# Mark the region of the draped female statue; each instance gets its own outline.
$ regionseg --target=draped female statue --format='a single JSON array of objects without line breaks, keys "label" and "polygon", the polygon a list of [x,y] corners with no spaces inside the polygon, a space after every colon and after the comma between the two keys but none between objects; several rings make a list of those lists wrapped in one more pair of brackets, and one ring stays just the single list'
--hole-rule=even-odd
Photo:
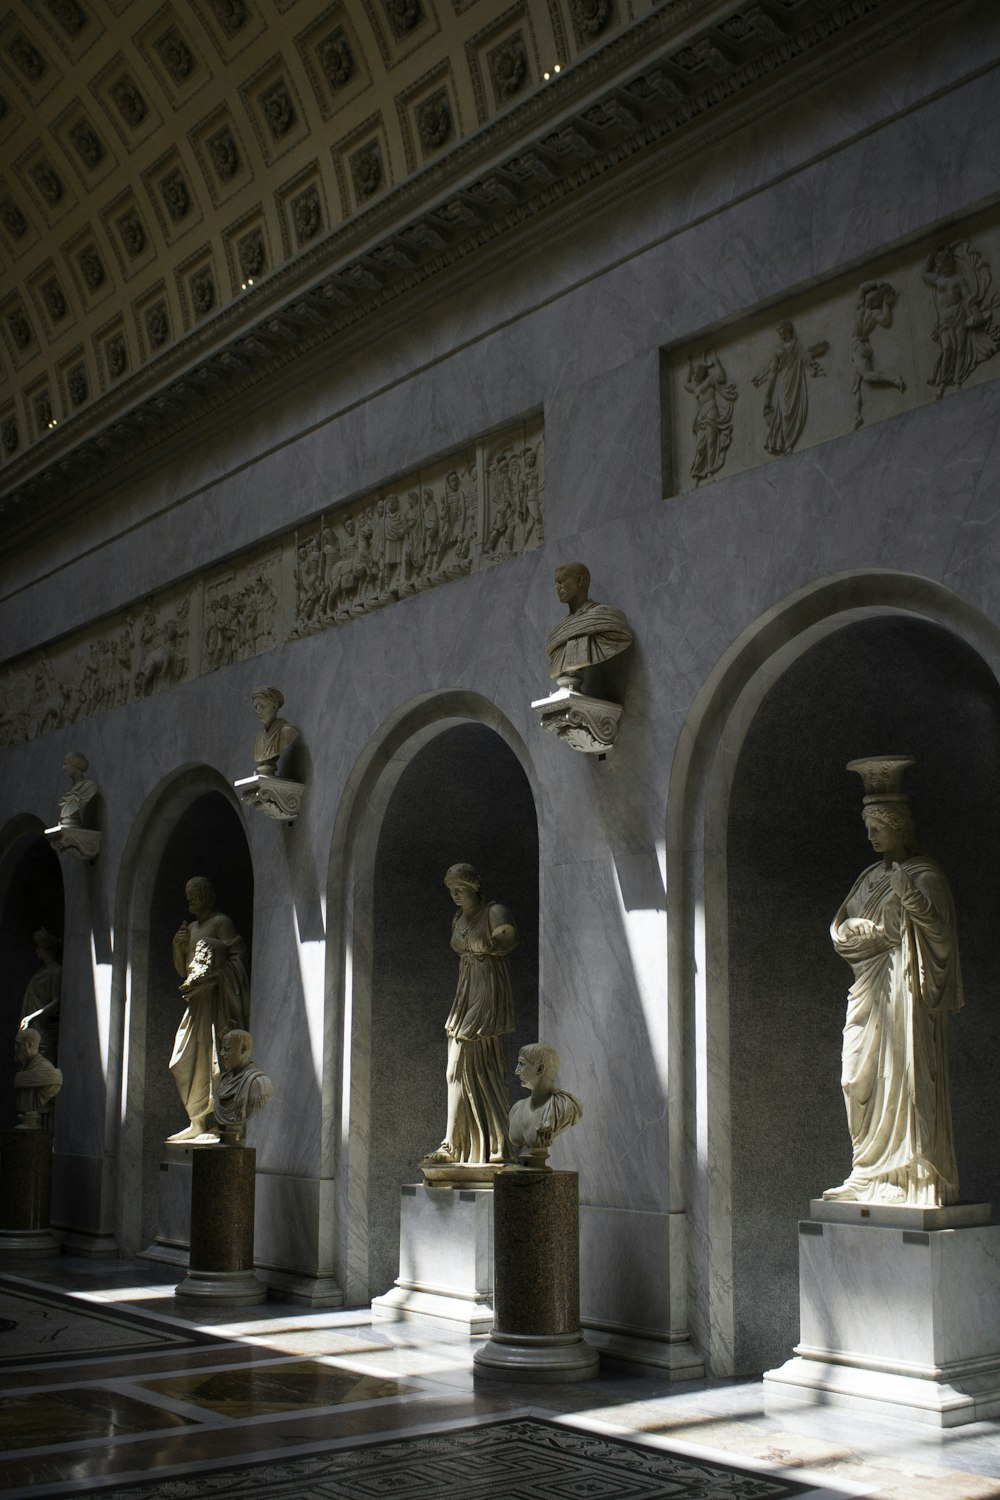
[{"label": "draped female statue", "polygon": [[445,1025],[448,1042],[447,1080],[448,1106],[445,1136],[437,1150],[424,1159],[427,1164],[474,1163],[500,1163],[505,1159],[508,1113],[507,1088],[503,1038],[514,1029],[514,1008],[507,956],[517,944],[517,933],[510,913],[499,903],[482,901],[480,879],[470,864],[460,863],[451,866],[443,879],[458,909],[452,923],[451,947],[459,956],[459,976],[454,1000]]},{"label": "draped female statue", "polygon": [[852,1170],[844,1183],[823,1193],[825,1199],[940,1206],[958,1201],[958,1176],[953,1139],[948,1074],[948,1017],[964,1004],[953,904],[948,881],[936,862],[918,852],[912,816],[905,793],[899,789],[903,770],[914,762],[909,757],[883,757],[852,761],[847,768],[861,774],[865,787],[863,815],[878,860],[861,873],[830,926],[835,949],[854,969],[844,1032],[842,1082],[852,1143]]}]

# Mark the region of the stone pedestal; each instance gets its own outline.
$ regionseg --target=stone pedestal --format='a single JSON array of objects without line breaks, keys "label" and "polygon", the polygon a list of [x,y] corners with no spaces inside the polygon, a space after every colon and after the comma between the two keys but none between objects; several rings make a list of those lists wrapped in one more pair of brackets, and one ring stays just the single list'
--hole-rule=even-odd
[{"label": "stone pedestal", "polygon": [[0,1131],[0,1253],[41,1255],[58,1254],[62,1248],[50,1231],[50,1213],[53,1135],[50,1130],[10,1130]]},{"label": "stone pedestal", "polygon": [[374,1319],[422,1321],[474,1336],[487,1335],[493,1323],[492,1291],[493,1279],[492,1231],[493,1190],[487,1187],[464,1189],[413,1184],[401,1188],[400,1245],[400,1271],[392,1290],[371,1302]]},{"label": "stone pedestal", "polygon": [[580,1381],[597,1375],[600,1356],[583,1340],[579,1312],[579,1229],[578,1178],[576,1173],[513,1168],[498,1176],[494,1190],[495,1322],[488,1342],[474,1356],[474,1376],[484,1379],[541,1382]]},{"label": "stone pedestal", "polygon": [[191,1222],[193,1145],[184,1143],[163,1143],[157,1178],[157,1223],[155,1240],[141,1254],[141,1258],[184,1267],[188,1265]]},{"label": "stone pedestal", "polygon": [[192,1147],[191,1233],[189,1271],[174,1293],[180,1301],[248,1305],[266,1300],[267,1288],[254,1275],[255,1149],[208,1145]]},{"label": "stone pedestal", "polygon": [[1000,1256],[1000,1225],[989,1224],[990,1205],[957,1205],[949,1210],[818,1202],[813,1203],[814,1218],[800,1223],[800,1342],[791,1361],[764,1376],[765,1403],[772,1409],[787,1402],[846,1407],[882,1417],[891,1415],[946,1428],[1000,1415],[1000,1280],[995,1273]]}]

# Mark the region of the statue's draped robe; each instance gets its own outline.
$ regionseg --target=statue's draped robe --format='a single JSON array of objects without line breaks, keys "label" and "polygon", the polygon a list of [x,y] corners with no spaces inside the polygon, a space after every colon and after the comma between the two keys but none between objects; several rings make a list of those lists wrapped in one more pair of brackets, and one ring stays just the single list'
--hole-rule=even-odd
[{"label": "statue's draped robe", "polygon": [[[830,931],[836,950],[854,969],[844,1032],[842,1081],[853,1148],[851,1183],[858,1199],[895,1198],[890,1189],[900,1188],[907,1203],[935,1205],[958,1201],[958,1177],[953,1138],[948,1075],[948,1015],[962,1006],[963,997],[952,895],[945,876],[935,862],[917,855],[900,863],[910,882],[902,899],[893,891],[883,862],[864,870],[836,915]],[[862,918],[874,924],[871,931],[858,936],[842,930],[849,918]]]},{"label": "statue's draped robe", "polygon": [[513,924],[504,907],[488,902],[469,920],[460,910],[453,920],[451,947],[459,956],[459,977],[453,1004],[445,1024],[446,1034],[459,1042],[458,1075],[462,1090],[462,1103],[452,1145],[460,1162],[481,1163],[500,1158],[505,1154],[508,1113],[507,1074],[502,1038],[514,1030],[513,998],[506,953],[512,950],[499,948],[491,934],[496,927]]},{"label": "statue's draped robe", "polygon": [[632,643],[633,635],[623,612],[612,606],[588,600],[563,619],[546,637],[546,651],[550,661],[549,676],[554,679],[562,675],[575,673],[609,659],[623,651]]},{"label": "statue's draped robe", "polygon": [[536,1147],[539,1129],[551,1129],[553,1139],[565,1130],[575,1125],[582,1116],[582,1107],[576,1097],[567,1091],[554,1089],[539,1111],[533,1110],[530,1098],[519,1101],[511,1109],[509,1119],[509,1133],[510,1143],[515,1155],[522,1149],[529,1150]]},{"label": "statue's draped robe", "polygon": [[218,1075],[217,1044],[229,1029],[246,1029],[249,1017],[249,987],[246,946],[228,918],[216,912],[203,926],[188,962],[188,980],[193,979],[196,969],[202,981],[183,991],[186,1008],[177,1031],[169,1066],[188,1117],[193,1122],[211,1114],[213,1081]]},{"label": "statue's draped robe", "polygon": [[[254,760],[257,765],[274,763],[276,768],[282,753],[297,737],[298,731],[283,718],[277,716],[270,725],[261,728],[256,735],[254,747]],[[290,735],[286,735],[287,730],[291,731]]]},{"label": "statue's draped robe", "polygon": [[251,1061],[239,1069],[222,1073],[216,1084],[214,1092],[214,1115],[219,1124],[226,1126],[237,1126],[253,1116],[269,1101],[273,1094],[273,1088],[270,1078]]},{"label": "statue's draped robe", "polygon": [[23,997],[20,1020],[23,1021],[50,1004],[53,1008],[44,1016],[30,1020],[29,1025],[39,1033],[41,1051],[51,1064],[58,1062],[58,1047],[62,970],[61,964],[49,962],[43,964],[31,977]]}]

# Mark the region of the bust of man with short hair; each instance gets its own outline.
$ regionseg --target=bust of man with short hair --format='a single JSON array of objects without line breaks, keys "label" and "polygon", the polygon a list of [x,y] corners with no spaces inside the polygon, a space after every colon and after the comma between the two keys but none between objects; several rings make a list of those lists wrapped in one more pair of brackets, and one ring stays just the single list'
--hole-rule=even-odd
[{"label": "bust of man with short hair", "polygon": [[63,1077],[61,1070],[51,1064],[39,1051],[40,1037],[37,1031],[30,1027],[17,1031],[14,1044],[14,1054],[18,1068],[14,1080],[15,1101],[19,1120],[17,1129],[38,1129],[42,1127],[42,1115],[51,1115],[52,1102],[62,1087]]},{"label": "bust of man with short hair", "polygon": [[567,686],[575,686],[581,672],[586,668],[605,661],[619,654],[632,644],[633,634],[622,611],[613,606],[597,603],[589,598],[590,572],[581,561],[561,564],[555,571],[555,588],[560,601],[567,604],[568,614],[549,634],[546,640],[550,677]]},{"label": "bust of man with short hair", "polygon": [[559,1054],[552,1046],[538,1042],[524,1046],[519,1053],[516,1075],[524,1089],[529,1090],[529,1098],[517,1102],[510,1110],[508,1134],[514,1157],[533,1167],[544,1167],[551,1142],[558,1135],[576,1124],[582,1116],[582,1106],[572,1093],[555,1088],[555,1080],[559,1065]]},{"label": "bust of man with short hair", "polygon": [[253,1041],[249,1033],[241,1029],[233,1029],[226,1033],[219,1046],[220,1076],[214,1091],[214,1115],[226,1144],[242,1144],[245,1136],[246,1121],[261,1110],[273,1096],[273,1087],[270,1078],[252,1062]]},{"label": "bust of man with short hair", "polygon": [[64,759],[63,768],[70,777],[70,788],[59,798],[59,824],[64,827],[77,827],[81,825],[84,811],[96,795],[98,789],[96,783],[86,775],[89,765],[87,757],[80,752],[69,752]]}]

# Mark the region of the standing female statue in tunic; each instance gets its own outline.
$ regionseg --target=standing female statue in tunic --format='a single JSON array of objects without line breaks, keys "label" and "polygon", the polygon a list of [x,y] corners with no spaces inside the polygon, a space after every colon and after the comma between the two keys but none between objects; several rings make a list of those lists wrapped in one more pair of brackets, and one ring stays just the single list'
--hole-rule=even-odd
[{"label": "standing female statue in tunic", "polygon": [[447,1080],[448,1106],[445,1136],[439,1148],[424,1160],[429,1164],[502,1162],[505,1158],[508,1116],[507,1085],[503,1038],[514,1029],[513,999],[507,957],[518,941],[512,916],[504,906],[481,899],[481,881],[470,864],[460,863],[451,866],[443,879],[458,909],[452,924],[451,947],[459,956],[459,978],[454,1000],[445,1025],[448,1042]]}]

